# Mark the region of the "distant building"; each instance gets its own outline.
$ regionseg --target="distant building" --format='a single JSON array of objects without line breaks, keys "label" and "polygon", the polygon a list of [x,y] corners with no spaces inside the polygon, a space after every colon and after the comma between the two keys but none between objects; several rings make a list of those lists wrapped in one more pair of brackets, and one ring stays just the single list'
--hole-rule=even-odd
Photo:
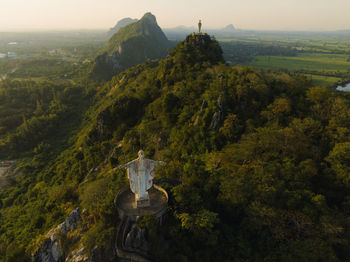
[{"label": "distant building", "polygon": [[8,52],[7,55],[8,58],[11,59],[16,59],[17,58],[17,54],[14,52]]},{"label": "distant building", "polygon": [[60,48],[59,49],[55,49],[48,51],[48,54],[51,56],[57,56],[55,55],[60,56],[66,55],[66,52]]},{"label": "distant building", "polygon": [[57,51],[55,49],[53,50],[48,51],[48,54],[51,56],[56,55]]}]

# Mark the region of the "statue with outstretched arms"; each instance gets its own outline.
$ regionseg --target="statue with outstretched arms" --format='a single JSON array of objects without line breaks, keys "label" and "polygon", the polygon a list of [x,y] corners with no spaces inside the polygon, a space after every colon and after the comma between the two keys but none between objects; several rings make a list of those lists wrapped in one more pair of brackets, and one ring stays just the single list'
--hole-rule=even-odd
[{"label": "statue with outstretched arms", "polygon": [[147,191],[152,187],[153,183],[154,174],[154,170],[155,166],[161,165],[163,166],[167,164],[161,161],[157,161],[144,158],[144,151],[140,150],[138,153],[138,158],[129,162],[129,163],[119,166],[120,170],[126,168],[128,177],[130,181],[130,189],[135,195],[137,206],[149,206],[149,196]]}]

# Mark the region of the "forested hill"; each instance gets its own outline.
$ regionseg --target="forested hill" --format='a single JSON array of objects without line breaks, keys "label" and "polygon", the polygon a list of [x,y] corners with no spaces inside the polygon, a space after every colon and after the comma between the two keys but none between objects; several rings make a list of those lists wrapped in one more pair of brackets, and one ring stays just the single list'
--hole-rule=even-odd
[{"label": "forested hill", "polygon": [[146,13],[140,20],[122,27],[112,36],[107,45],[96,58],[91,74],[92,78],[110,80],[112,76],[130,67],[144,62],[149,59],[149,60],[164,58],[167,54],[167,50],[171,45],[162,30],[158,25],[155,16],[150,13]]},{"label": "forested hill", "polygon": [[[78,232],[62,237],[61,242],[66,254],[84,245],[88,253],[95,247],[99,247],[106,261],[111,258],[118,221],[113,205],[115,194],[128,183],[123,171],[110,172],[111,169],[134,158],[141,147],[147,157],[166,161],[168,166],[157,169],[156,178],[168,177],[180,180],[183,184],[176,186],[166,186],[171,199],[167,217],[162,226],[156,226],[153,218],[145,218],[138,222],[140,226],[147,227],[151,254],[162,261],[349,261],[349,225],[350,205],[349,194],[350,110],[349,97],[321,87],[313,87],[305,77],[266,73],[247,67],[231,67],[224,64],[220,44],[206,35],[193,34],[177,45],[166,59],[135,66],[116,76],[109,82],[94,89],[93,104],[85,114],[80,128],[69,140],[73,143],[57,156],[50,158],[49,150],[34,150],[32,160],[22,169],[21,179],[14,180],[6,190],[0,191],[0,261],[25,261],[40,244],[44,233],[61,222],[72,209],[78,206],[85,210]],[[45,145],[50,145],[56,138],[46,138]]]}]

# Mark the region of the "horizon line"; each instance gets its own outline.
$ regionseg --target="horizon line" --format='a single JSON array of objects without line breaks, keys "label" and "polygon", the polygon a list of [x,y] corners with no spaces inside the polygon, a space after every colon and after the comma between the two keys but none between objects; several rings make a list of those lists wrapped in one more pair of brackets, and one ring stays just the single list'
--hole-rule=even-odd
[{"label": "horizon line", "polygon": [[[46,32],[66,32],[99,31],[108,31],[114,27],[105,28],[100,27],[98,28],[14,28],[0,29],[0,33],[25,33]],[[235,28],[234,32],[242,32],[246,31],[255,32],[287,32],[296,33],[300,32],[321,33],[326,33],[339,32],[350,31],[350,28],[346,29],[328,29],[324,30],[320,29],[281,29],[249,29]],[[173,27],[161,27],[162,30],[168,30],[175,29],[179,27],[183,27],[187,29],[197,28],[194,26],[189,26],[180,25]],[[204,30],[213,31],[218,30],[222,30],[226,27],[207,28],[204,28]]]}]

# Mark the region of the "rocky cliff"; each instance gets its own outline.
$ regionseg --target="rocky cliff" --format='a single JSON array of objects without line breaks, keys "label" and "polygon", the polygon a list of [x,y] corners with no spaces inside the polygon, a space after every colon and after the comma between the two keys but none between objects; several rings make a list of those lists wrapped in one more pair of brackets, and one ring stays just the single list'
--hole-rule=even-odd
[{"label": "rocky cliff", "polygon": [[34,254],[32,262],[60,262],[64,261],[64,251],[61,244],[60,245],[60,240],[61,236],[73,231],[77,229],[79,220],[81,219],[80,213],[80,209],[78,208],[73,210],[63,223],[62,223],[55,228],[51,230],[47,233],[45,238],[39,248]]},{"label": "rocky cliff", "polygon": [[84,233],[85,229],[81,227],[83,217],[87,215],[87,212],[81,212],[79,208],[75,208],[70,214],[65,220],[65,221],[49,231],[42,240],[38,248],[35,252],[32,258],[32,262],[105,262],[114,261],[115,254],[105,254],[110,257],[107,260],[102,258],[101,247],[96,246],[91,250],[87,251],[83,246],[81,242],[81,238]]}]

